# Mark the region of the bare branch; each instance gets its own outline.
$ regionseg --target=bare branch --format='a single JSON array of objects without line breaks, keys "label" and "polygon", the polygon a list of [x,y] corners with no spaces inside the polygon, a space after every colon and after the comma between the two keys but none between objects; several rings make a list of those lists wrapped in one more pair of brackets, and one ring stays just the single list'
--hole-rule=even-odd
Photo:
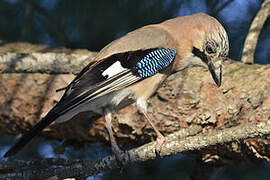
[{"label": "bare branch", "polygon": [[[251,66],[235,61],[225,61],[224,66],[224,80],[222,85],[219,89],[214,85],[210,75],[201,68],[194,68],[187,71],[176,73],[169,77],[165,83],[149,101],[149,113],[153,116],[160,131],[165,135],[173,133],[182,129],[187,130],[193,126],[199,125],[203,132],[224,132],[218,135],[219,140],[211,139],[211,134],[198,135],[193,137],[199,137],[203,139],[182,139],[180,142],[168,139],[167,144],[163,147],[162,155],[167,155],[185,151],[207,162],[213,157],[217,157],[224,163],[227,157],[241,161],[248,160],[247,153],[253,152],[252,158],[269,160],[269,154],[264,150],[268,148],[269,139],[258,135],[253,139],[226,144],[226,142],[253,137],[248,133],[244,133],[246,127],[254,128],[253,123],[269,121],[270,117],[270,92],[269,65],[261,65],[255,64]],[[73,75],[50,75],[38,73],[34,74],[0,74],[0,97],[1,103],[0,110],[0,128],[2,132],[14,134],[23,133],[33,126],[61,97],[61,93],[56,93],[55,89],[63,87],[73,79]],[[94,60],[95,53],[87,52],[79,53],[63,51],[59,52],[53,49],[22,43],[22,50],[17,51],[6,47],[16,48],[13,44],[0,49],[1,70],[5,72],[40,72],[57,73],[70,72],[77,73],[81,67]],[[40,136],[52,138],[63,138],[84,141],[106,141],[108,137],[104,129],[104,120],[98,116],[94,116],[90,113],[81,113],[65,124],[54,124],[41,132]],[[115,115],[114,128],[116,138],[119,145],[132,144],[144,144],[155,138],[154,134],[133,106],[128,106]],[[39,167],[41,168],[23,175],[27,177],[44,174],[44,177],[51,177],[58,173],[64,176],[77,177],[83,175],[77,172],[86,170],[88,176],[117,166],[111,166],[115,161],[109,163],[106,167],[100,166],[107,159],[103,160],[88,162],[89,167],[84,167],[83,162],[76,162],[66,161],[55,163],[65,167],[52,170],[48,165],[55,162],[51,160],[40,166],[37,165],[38,161],[28,162],[30,167]],[[134,151],[131,162],[143,161],[155,158],[152,147],[153,143],[148,146],[143,146]],[[53,61],[59,61],[55,64],[64,64],[75,63],[70,67],[66,68],[62,66],[55,68]],[[226,128],[236,126],[235,132],[224,133]],[[17,177],[22,175],[10,172],[9,177]],[[10,163],[1,172],[9,172]],[[34,62],[39,60],[43,63],[40,67]],[[17,167],[22,168],[25,163],[20,163]],[[25,67],[20,65],[29,62]],[[249,147],[242,150],[242,146]],[[265,125],[266,131],[269,125]],[[169,149],[177,147],[177,150]],[[108,157],[110,161],[114,157]],[[238,130],[243,132],[237,134]],[[98,162],[100,165],[96,168]]]},{"label": "bare branch", "polygon": [[268,16],[269,16],[270,10],[270,0],[265,0],[262,4],[261,8],[258,12],[253,21],[251,25],[247,36],[244,44],[242,56],[241,61],[244,63],[249,64],[253,64],[254,62],[254,55],[256,48],[257,43],[259,35]]},{"label": "bare branch", "polygon": [[43,53],[37,52],[35,53],[8,53],[0,54],[0,73],[36,73],[59,74],[71,74],[69,73],[75,74],[79,72],[85,66],[92,61],[96,53],[80,54],[72,53],[74,54],[62,53],[52,53],[54,52],[47,53]]},{"label": "bare branch", "polygon": [[[234,141],[239,141],[247,138],[262,137],[270,134],[270,121],[241,125],[234,127],[207,133],[196,134],[203,129],[199,126],[192,126],[169,135],[166,137],[166,141],[161,150],[161,157],[172,155],[183,152],[198,150],[201,150],[210,146],[215,145],[228,143]],[[31,172],[27,171],[16,173],[3,175],[1,178],[24,178],[31,179],[35,178],[42,179],[53,177],[57,177],[59,179],[71,177],[83,177],[92,176],[102,172],[105,172],[119,167],[119,166],[114,156],[108,156],[98,160],[86,160],[79,163],[77,159],[71,165],[64,163],[65,167],[52,169],[43,169],[35,170]],[[152,142],[139,147],[123,153],[122,157],[124,161],[122,162],[124,166],[133,163],[146,161],[152,159],[156,159],[157,157],[154,150],[155,144],[156,143]]]}]

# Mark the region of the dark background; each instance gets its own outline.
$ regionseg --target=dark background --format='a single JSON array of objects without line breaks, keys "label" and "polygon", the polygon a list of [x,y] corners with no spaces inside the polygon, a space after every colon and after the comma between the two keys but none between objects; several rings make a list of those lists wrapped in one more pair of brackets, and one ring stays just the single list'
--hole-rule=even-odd
[{"label": "dark background", "polygon": [[[230,42],[230,57],[236,60],[240,59],[245,38],[252,20],[261,6],[262,0],[144,0],[146,1],[139,0],[135,1],[129,0],[51,0],[0,0],[0,39],[7,41],[26,41],[37,44],[44,44],[55,47],[62,46],[70,48],[86,48],[92,51],[98,51],[113,40],[124,35],[126,33],[147,24],[158,23],[170,18],[185,15],[202,12],[208,13],[216,17],[224,26],[228,33]],[[255,55],[255,62],[260,63],[270,63],[269,56],[270,58],[270,38],[269,34],[270,30],[270,20],[268,19],[265,24],[260,36],[258,45]]]},{"label": "dark background", "polygon": [[[185,15],[201,12],[204,12],[216,17],[223,25],[228,33],[230,44],[230,58],[236,60],[240,60],[243,46],[245,38],[252,20],[261,6],[262,0],[144,0],[75,0],[0,0],[0,39],[4,43],[18,41],[25,41],[37,44],[45,44],[53,47],[86,48],[91,51],[98,51],[113,40],[124,35],[128,32],[145,25],[154,23],[158,23],[170,18]],[[177,155],[171,157],[130,166],[119,173],[119,170],[99,175],[92,179],[96,179],[181,179],[193,171],[197,163],[195,159],[181,155]],[[62,142],[50,141],[43,141],[38,139],[32,143],[31,149],[36,148],[36,154],[28,154],[26,150],[14,158],[23,159],[41,157],[57,157],[70,158],[93,159],[104,156],[110,153],[109,148],[102,144],[86,144],[79,150],[72,147],[66,149],[66,153],[58,155],[52,150]],[[220,173],[219,179],[270,179],[270,172],[269,163],[258,164],[240,163],[239,164],[226,166]],[[268,18],[260,35],[255,55],[255,63],[266,64],[270,64],[270,21]],[[0,139],[0,158],[9,147],[15,141],[13,137],[2,135]]]}]

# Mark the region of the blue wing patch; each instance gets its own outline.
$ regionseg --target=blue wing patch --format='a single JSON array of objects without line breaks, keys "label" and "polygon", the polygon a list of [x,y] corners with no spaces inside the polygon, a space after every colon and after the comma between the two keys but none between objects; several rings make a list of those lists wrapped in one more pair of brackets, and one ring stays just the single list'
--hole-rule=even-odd
[{"label": "blue wing patch", "polygon": [[160,71],[165,68],[173,61],[176,54],[176,50],[164,49],[156,49],[148,54],[143,58],[136,64],[136,69],[140,78],[146,78],[152,76]]}]

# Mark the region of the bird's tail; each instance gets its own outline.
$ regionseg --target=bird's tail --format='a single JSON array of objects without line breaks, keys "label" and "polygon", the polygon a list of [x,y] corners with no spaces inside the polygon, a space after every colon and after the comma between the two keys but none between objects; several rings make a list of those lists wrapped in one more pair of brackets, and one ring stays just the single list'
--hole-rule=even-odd
[{"label": "bird's tail", "polygon": [[41,131],[50,124],[54,121],[59,117],[59,114],[58,114],[53,111],[51,111],[40,121],[28,132],[21,137],[18,142],[5,153],[4,156],[5,157],[13,156],[14,155],[19,151],[34,137]]}]

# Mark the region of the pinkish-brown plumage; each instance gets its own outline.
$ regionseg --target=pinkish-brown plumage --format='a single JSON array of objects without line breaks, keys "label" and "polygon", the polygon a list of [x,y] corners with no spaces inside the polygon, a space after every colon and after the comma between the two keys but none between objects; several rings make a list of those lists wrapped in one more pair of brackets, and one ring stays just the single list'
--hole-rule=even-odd
[{"label": "pinkish-brown plumage", "polygon": [[[159,24],[148,25],[131,32],[120,38],[110,43],[99,52],[95,59],[96,63],[89,64],[82,71],[70,84],[66,89],[65,93],[59,103],[37,124],[14,145],[5,155],[5,157],[13,155],[16,153],[40,131],[54,121],[59,123],[70,120],[75,115],[84,111],[91,111],[104,115],[106,120],[105,125],[109,133],[112,149],[118,160],[121,160],[120,151],[114,138],[111,123],[111,117],[112,111],[135,102],[139,111],[143,114],[154,129],[157,134],[157,138],[156,149],[158,154],[165,139],[152,122],[151,118],[147,113],[147,100],[156,90],[169,75],[176,72],[192,66],[202,66],[208,68],[214,80],[219,87],[221,85],[222,67],[222,61],[228,54],[228,37],[222,25],[214,18],[205,14],[193,14],[195,15],[179,17],[165,21]],[[150,76],[143,76],[141,73],[155,73]],[[139,71],[143,64],[142,71]]]}]

